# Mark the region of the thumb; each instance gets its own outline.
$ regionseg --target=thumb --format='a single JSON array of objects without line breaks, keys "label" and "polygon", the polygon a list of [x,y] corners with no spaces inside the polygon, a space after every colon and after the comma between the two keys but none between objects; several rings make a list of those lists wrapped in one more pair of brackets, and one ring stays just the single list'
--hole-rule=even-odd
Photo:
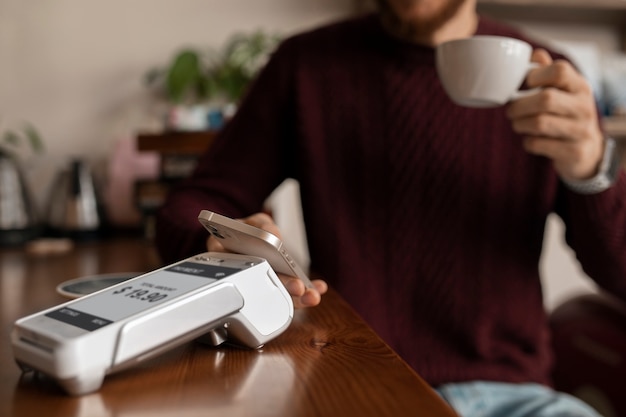
[{"label": "thumb", "polygon": [[551,64],[553,60],[551,56],[545,49],[539,48],[534,50],[531,56],[531,61],[539,64],[543,66]]}]

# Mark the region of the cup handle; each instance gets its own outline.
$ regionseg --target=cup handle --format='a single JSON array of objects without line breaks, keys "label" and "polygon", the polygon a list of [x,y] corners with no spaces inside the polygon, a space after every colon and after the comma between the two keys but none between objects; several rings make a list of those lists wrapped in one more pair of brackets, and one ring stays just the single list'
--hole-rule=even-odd
[{"label": "cup handle", "polygon": [[[510,101],[512,101],[535,94],[541,90],[541,89],[542,88],[539,87],[525,90],[519,90],[513,93],[509,100]],[[529,72],[533,69],[540,67],[540,65],[539,64],[534,62],[530,62],[526,71],[526,76],[527,76]]]}]

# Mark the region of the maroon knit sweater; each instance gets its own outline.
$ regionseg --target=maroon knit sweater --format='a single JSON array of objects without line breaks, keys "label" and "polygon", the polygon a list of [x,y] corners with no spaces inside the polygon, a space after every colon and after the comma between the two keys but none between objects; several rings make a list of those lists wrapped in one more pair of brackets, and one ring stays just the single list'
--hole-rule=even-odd
[{"label": "maroon knit sweater", "polygon": [[[196,174],[170,195],[158,218],[157,243],[164,260],[170,262],[205,250],[206,232],[195,219],[202,208],[239,218],[261,210],[265,198],[287,177],[299,180],[312,270],[324,277],[416,371],[432,384],[466,380],[531,381],[549,383],[551,355],[538,269],[546,216],[555,211],[566,221],[568,241],[588,273],[606,288],[622,296],[626,296],[626,180],[622,177],[614,188],[593,196],[580,196],[562,187],[549,160],[525,153],[502,109],[469,109],[456,106],[445,95],[434,68],[434,49],[398,41],[387,35],[373,15],[321,28],[285,41],[255,83],[237,114],[199,165]],[[477,33],[521,37],[518,33],[482,19]]]}]

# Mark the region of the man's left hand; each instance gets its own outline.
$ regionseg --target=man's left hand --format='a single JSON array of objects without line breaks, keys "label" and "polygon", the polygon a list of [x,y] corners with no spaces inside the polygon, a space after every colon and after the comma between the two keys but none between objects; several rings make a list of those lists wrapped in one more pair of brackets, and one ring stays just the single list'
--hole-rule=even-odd
[{"label": "man's left hand", "polygon": [[539,67],[529,71],[526,81],[529,88],[540,88],[538,92],[518,99],[510,103],[507,110],[507,115],[511,121],[514,131],[524,136],[524,148],[530,153],[547,157],[553,160],[556,171],[562,179],[574,181],[584,180],[592,177],[596,174],[603,154],[604,138],[598,120],[596,105],[592,89],[587,81],[569,62],[562,60],[553,61],[550,55],[544,49],[538,49],[533,52],[532,61],[538,63]]}]

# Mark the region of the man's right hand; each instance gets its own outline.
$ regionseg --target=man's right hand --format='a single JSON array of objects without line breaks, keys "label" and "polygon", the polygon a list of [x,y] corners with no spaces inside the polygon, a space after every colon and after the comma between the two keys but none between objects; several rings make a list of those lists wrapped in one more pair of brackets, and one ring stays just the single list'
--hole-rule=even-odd
[{"label": "man's right hand", "polygon": [[[312,283],[315,288],[306,288],[303,282],[296,277],[283,274],[277,273],[283,284],[292,297],[295,308],[312,307],[318,305],[321,301],[321,296],[327,292],[328,286],[326,282],[318,279],[312,280]],[[270,216],[265,213],[257,213],[248,217],[238,220],[250,225],[257,227],[275,235],[280,238],[281,236],[279,228]],[[226,252],[222,244],[214,237],[211,234],[207,240],[207,247],[208,251],[217,252]]]}]

